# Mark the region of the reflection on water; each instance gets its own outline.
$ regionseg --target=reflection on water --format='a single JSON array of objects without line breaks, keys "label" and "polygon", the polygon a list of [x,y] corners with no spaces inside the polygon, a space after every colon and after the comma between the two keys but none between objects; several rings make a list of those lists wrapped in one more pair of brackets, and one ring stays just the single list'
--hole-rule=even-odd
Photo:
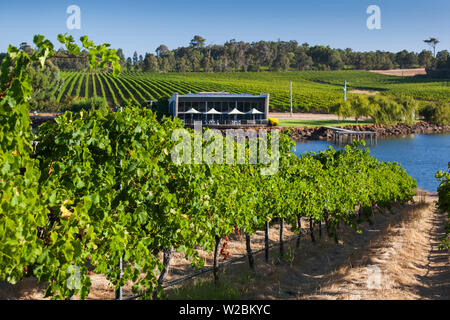
[{"label": "reflection on water", "polygon": [[[437,191],[438,183],[435,177],[436,171],[447,169],[448,162],[450,161],[450,134],[441,134],[425,135],[419,134],[399,137],[379,139],[377,144],[371,146],[367,144],[370,150],[371,155],[383,161],[396,161],[400,163],[411,176],[417,180],[419,188],[430,191]],[[326,141],[304,141],[296,143],[296,150],[292,152],[298,155],[311,151],[316,152],[324,150],[330,145],[337,149],[343,148]]]}]

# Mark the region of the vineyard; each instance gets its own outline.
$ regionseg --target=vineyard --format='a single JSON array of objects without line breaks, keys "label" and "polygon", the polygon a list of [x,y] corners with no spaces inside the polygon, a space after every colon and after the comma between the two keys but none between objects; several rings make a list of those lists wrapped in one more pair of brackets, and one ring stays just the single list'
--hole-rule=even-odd
[{"label": "vineyard", "polygon": [[306,71],[282,73],[271,72],[247,73],[168,73],[164,74],[154,73],[130,72],[122,73],[118,78],[106,73],[88,73],[64,72],[62,76],[65,80],[64,85],[54,93],[57,98],[58,102],[63,102],[65,97],[70,96],[92,97],[97,96],[106,98],[111,106],[125,105],[129,101],[134,104],[143,105],[146,101],[168,98],[175,92],[183,94],[190,92],[207,91],[220,91],[224,90],[233,93],[270,93],[270,107],[272,111],[288,111],[290,104],[289,82],[293,81],[293,104],[296,111],[327,111],[330,106],[342,100],[344,81],[348,81],[350,85],[349,90],[355,89],[372,90],[398,95],[402,94],[412,96],[420,100],[450,101],[450,90],[449,81],[416,77],[400,77],[377,74],[363,71]]},{"label": "vineyard", "polygon": [[[173,160],[174,151],[181,140],[199,140],[192,131],[180,133],[183,125],[179,119],[158,119],[153,111],[139,107],[127,107],[121,112],[106,110],[74,113],[68,112],[41,126],[36,135],[31,132],[28,101],[32,89],[25,70],[32,61],[44,64],[46,57],[53,55],[53,45],[41,35],[33,40],[38,49],[32,56],[11,46],[2,66],[0,113],[0,188],[1,192],[0,219],[0,279],[14,284],[27,277],[34,277],[47,286],[46,296],[63,299],[79,294],[82,300],[88,296],[91,286],[90,274],[103,274],[117,291],[128,282],[133,283],[133,292],[146,299],[161,296],[164,278],[173,250],[181,252],[198,267],[205,261],[199,258],[199,249],[214,253],[214,276],[218,277],[219,242],[238,229],[246,234],[247,252],[252,257],[251,237],[258,230],[267,230],[276,220],[291,225],[293,231],[299,233],[301,217],[309,221],[310,229],[324,224],[328,235],[338,240],[340,224],[347,224],[359,232],[359,224],[370,219],[374,214],[389,211],[393,203],[403,204],[413,199],[416,183],[399,164],[379,161],[357,142],[340,151],[332,149],[316,154],[308,154],[298,157],[291,152],[293,142],[288,135],[280,134],[278,148],[272,148],[277,132],[258,139],[260,164],[238,164],[236,158],[229,166],[215,160],[209,164],[181,163]],[[78,81],[66,82],[64,90],[87,96],[92,92],[110,94],[112,99],[124,100],[133,96],[136,101],[147,98],[136,87],[147,88],[163,94],[170,86],[164,81],[144,81],[136,75],[113,76],[89,73],[65,75]],[[91,57],[92,69],[103,62],[111,62],[116,75],[120,70],[114,51],[106,46],[96,46],[84,36],[81,41]],[[200,155],[209,155],[214,159],[226,148],[211,131],[205,131]],[[81,51],[71,38],[61,35],[57,39],[75,54]],[[234,140],[230,150],[250,153],[253,147],[244,144],[242,150]],[[276,172],[264,175],[274,162],[278,164]],[[187,88],[186,82],[179,81],[176,88]],[[159,258],[160,252],[164,252],[163,262]]]}]

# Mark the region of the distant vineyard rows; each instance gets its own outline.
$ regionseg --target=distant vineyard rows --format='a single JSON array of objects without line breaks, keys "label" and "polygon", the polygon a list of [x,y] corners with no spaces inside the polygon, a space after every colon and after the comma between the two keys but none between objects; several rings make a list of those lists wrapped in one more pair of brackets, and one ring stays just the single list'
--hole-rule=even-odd
[{"label": "distant vineyard rows", "polygon": [[439,100],[450,101],[450,87],[448,81],[419,78],[407,78],[383,75],[360,71],[350,71],[316,72],[266,73],[223,73],[201,74],[196,73],[158,74],[135,72],[124,73],[115,78],[108,74],[94,73],[64,72],[63,77],[65,81],[62,87],[54,91],[55,96],[60,103],[68,96],[92,97],[97,96],[104,97],[111,106],[125,105],[127,100],[139,105],[145,104],[149,100],[157,100],[163,98],[168,98],[175,92],[182,94],[201,91],[225,91],[233,93],[250,93],[255,94],[270,93],[270,110],[288,111],[290,104],[289,82],[293,81],[293,101],[294,109],[300,111],[314,111],[327,110],[332,105],[342,100],[343,96],[342,83],[347,80],[350,84],[349,89],[361,89],[374,90],[394,94],[406,94],[421,100]]}]

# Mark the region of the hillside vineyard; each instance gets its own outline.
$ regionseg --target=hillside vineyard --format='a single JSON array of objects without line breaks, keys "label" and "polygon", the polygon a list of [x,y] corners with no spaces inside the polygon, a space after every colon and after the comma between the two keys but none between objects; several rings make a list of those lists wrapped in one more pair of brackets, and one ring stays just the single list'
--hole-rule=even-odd
[{"label": "hillside vineyard", "polygon": [[406,94],[420,100],[445,101],[450,101],[448,83],[419,77],[407,78],[378,74],[362,71],[304,71],[302,72],[269,72],[223,73],[168,73],[164,74],[136,72],[125,72],[116,77],[106,73],[63,72],[64,84],[60,89],[56,89],[54,94],[58,102],[62,102],[68,96],[92,97],[97,96],[106,98],[110,106],[123,106],[129,102],[135,105],[144,105],[150,100],[168,99],[175,92],[181,94],[203,91],[226,91],[232,93],[247,93],[259,95],[264,92],[270,92],[270,111],[289,111],[290,101],[290,81],[293,81],[293,101],[294,111],[328,111],[330,106],[342,101],[344,80],[349,83],[349,95],[355,89],[371,90],[395,95]]}]

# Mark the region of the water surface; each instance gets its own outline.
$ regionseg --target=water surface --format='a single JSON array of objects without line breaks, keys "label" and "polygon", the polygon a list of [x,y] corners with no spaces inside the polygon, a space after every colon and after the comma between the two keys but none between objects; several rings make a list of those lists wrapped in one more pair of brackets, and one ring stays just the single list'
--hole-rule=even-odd
[{"label": "water surface", "polygon": [[[436,171],[447,169],[448,163],[450,160],[450,134],[433,134],[431,135],[418,134],[392,138],[379,138],[376,145],[366,145],[370,150],[371,155],[380,160],[387,161],[397,161],[404,167],[408,174],[417,180],[418,187],[425,190],[433,192],[437,190],[438,182],[435,176]],[[342,148],[329,141],[318,141],[313,141],[297,142],[294,153],[298,155],[309,151],[318,152],[324,150],[329,146],[333,146],[336,150]]]}]

